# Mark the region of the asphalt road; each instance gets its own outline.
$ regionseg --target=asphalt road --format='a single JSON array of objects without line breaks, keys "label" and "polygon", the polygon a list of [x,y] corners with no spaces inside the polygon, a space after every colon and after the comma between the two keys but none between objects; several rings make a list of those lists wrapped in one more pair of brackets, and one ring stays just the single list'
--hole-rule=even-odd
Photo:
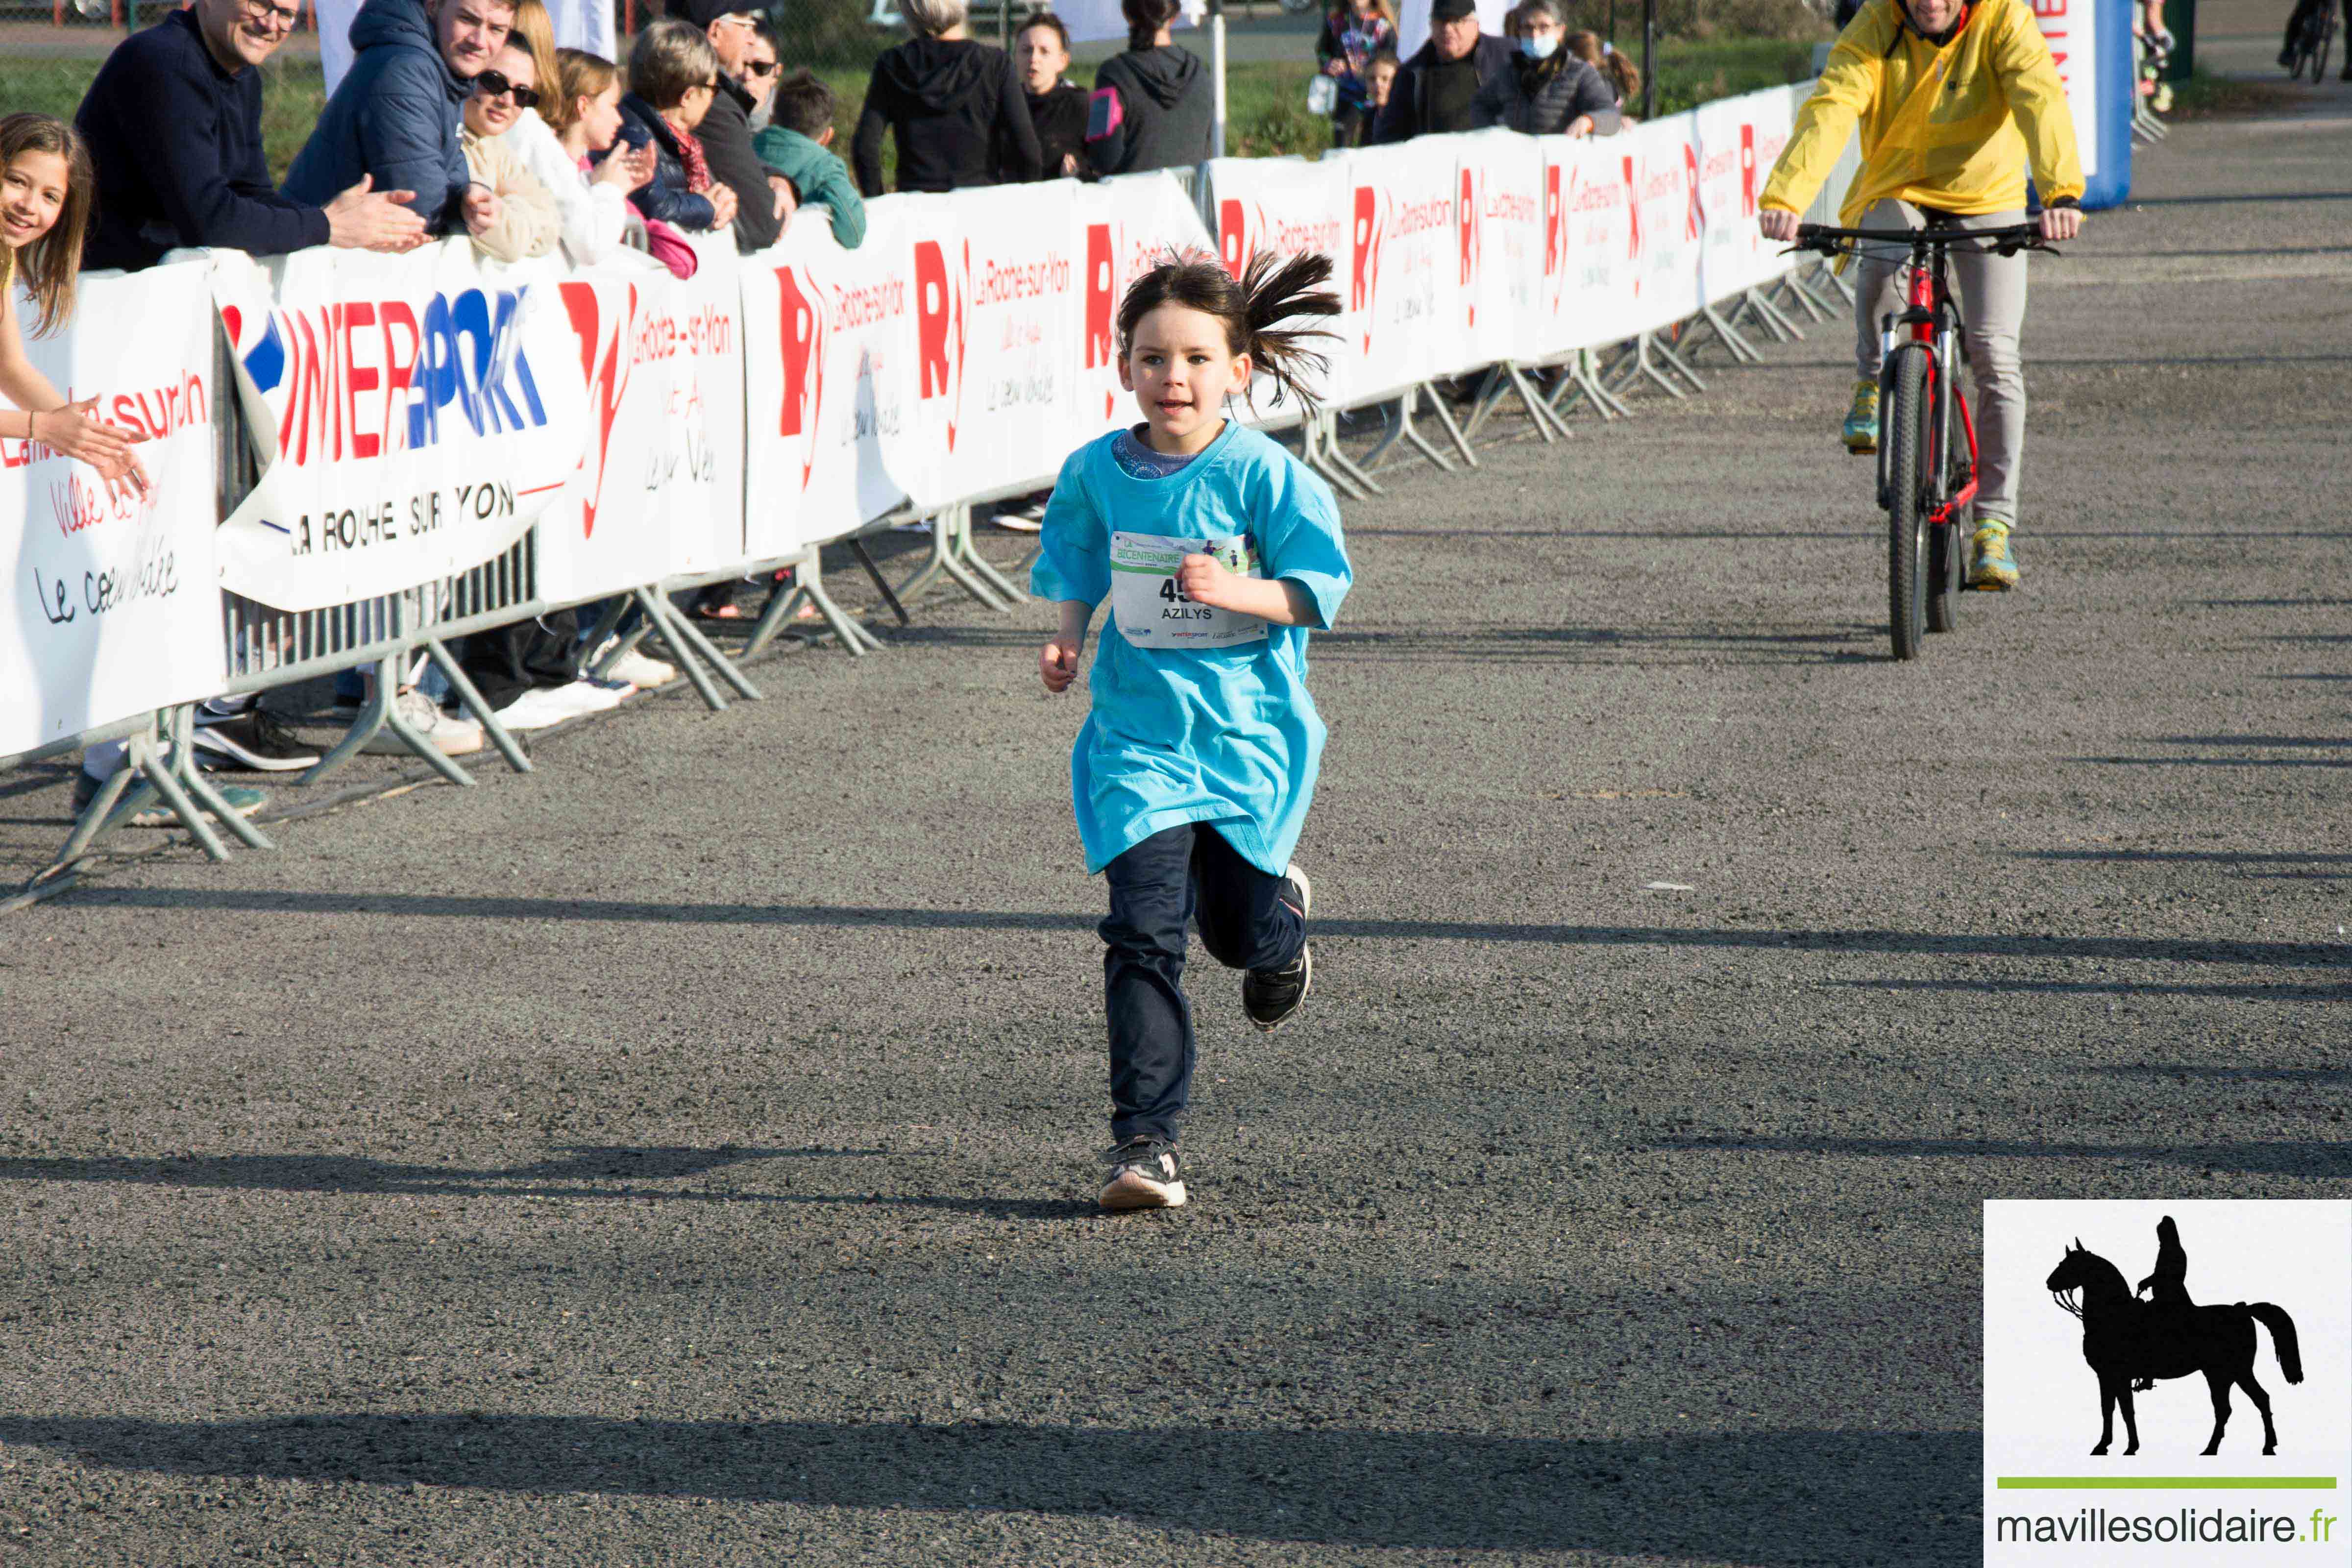
[{"label": "asphalt road", "polygon": [[[1990,1196],[2340,1195],[2352,1171],[2343,1005],[2352,995],[2346,514],[2347,125],[2189,125],[2142,164],[2139,203],[2035,272],[2023,590],[1983,600],[1916,666],[1885,658],[1884,556],[1860,466],[1832,445],[1850,370],[1834,327],[1622,426],[1491,449],[1475,477],[1411,474],[1347,515],[1360,584],[1313,665],[1332,741],[1303,853],[1318,886],[1318,991],[1302,1020],[1273,1037],[1245,1028],[1231,975],[1195,970],[1204,1040],[1191,1209],[1107,1220],[1088,1202],[1104,1127],[1096,917],[1068,815],[1064,754],[1081,709],[1035,689],[1042,606],[1004,620],[941,598],[871,659],[806,651],[760,668],[772,697],[713,717],[680,692],[543,742],[540,768],[282,825],[282,851],[212,868],[182,848],[106,868],[66,898],[0,920],[0,1563],[1961,1563],[1978,1561],[1979,1201]],[[61,833],[62,782],[37,771],[8,784],[9,843]],[[2198,1426],[2201,1395],[2179,1384],[2142,1402],[2145,1427]]]}]

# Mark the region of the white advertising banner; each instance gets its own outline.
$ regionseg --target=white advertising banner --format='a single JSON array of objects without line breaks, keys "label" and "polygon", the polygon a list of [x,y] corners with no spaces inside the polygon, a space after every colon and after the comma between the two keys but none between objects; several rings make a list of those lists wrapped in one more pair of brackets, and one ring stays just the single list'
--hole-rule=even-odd
[{"label": "white advertising banner", "polygon": [[[106,484],[88,467],[26,440],[0,440],[0,556],[15,563],[11,590],[0,609],[0,755],[28,751],[154,708],[197,700],[219,691],[226,676],[213,546],[218,506],[211,391],[215,342],[206,265],[199,261],[156,268],[135,275],[86,275],[72,325],[51,337],[25,337],[30,360],[68,398],[98,397],[100,418],[149,437],[136,448],[152,483],[145,496]],[[16,300],[18,321],[34,320],[28,298]]]},{"label": "white advertising banner", "polygon": [[664,495],[670,472],[672,383],[667,360],[654,357],[647,324],[667,315],[671,274],[653,259],[627,253],[607,265],[573,273],[553,285],[576,345],[576,363],[586,391],[585,439],[576,472],[539,518],[538,585],[542,597],[555,602],[615,593],[658,580],[669,570],[671,509]]},{"label": "white advertising banner", "polygon": [[[1213,255],[1216,247],[1202,225],[1192,199],[1172,174],[1156,174],[1060,188],[1073,192],[1078,232],[1073,245],[1084,266],[1071,425],[1064,454],[1087,440],[1139,418],[1132,397],[1120,387],[1118,364],[1117,316],[1119,303],[1136,278],[1171,256],[1195,251]],[[1058,459],[1046,472],[1058,472]]]},{"label": "white advertising banner", "polygon": [[1430,137],[1402,144],[1348,153],[1342,161],[1349,184],[1349,257],[1344,278],[1344,351],[1354,362],[1344,379],[1350,401],[1396,391],[1465,363],[1450,329],[1457,320],[1460,267],[1456,218],[1458,137]]},{"label": "white advertising banner", "polygon": [[740,261],[729,233],[692,237],[698,265],[692,279],[669,280],[666,293],[654,293],[652,313],[640,324],[641,361],[665,374],[669,390],[659,471],[647,481],[670,540],[669,572],[714,571],[745,560],[745,366],[740,314]]},{"label": "white advertising banner", "polygon": [[1699,277],[1702,229],[1697,200],[1698,156],[1692,115],[1686,113],[1641,126],[1610,141],[1633,171],[1635,274],[1634,318],[1641,330],[1659,330],[1700,310],[1706,303]]},{"label": "white advertising banner", "polygon": [[1703,105],[1695,112],[1699,156],[1699,206],[1703,216],[1704,245],[1701,265],[1703,292],[1709,301],[1720,300],[1776,279],[1787,267],[1780,246],[1765,240],[1757,226],[1757,197],[1768,174],[1786,145],[1793,124],[1787,92],[1772,89]]},{"label": "white advertising banner", "polygon": [[866,245],[844,251],[823,224],[795,223],[779,245],[740,263],[746,373],[747,537],[752,556],[775,558],[809,543],[837,538],[898,506],[906,495],[886,464],[882,442],[905,426],[913,343],[911,258],[897,201],[870,205]]},{"label": "white advertising banner", "polygon": [[1545,163],[1536,138],[1496,131],[1452,138],[1457,147],[1458,315],[1439,335],[1462,368],[1504,361],[1534,359],[1545,275]]},{"label": "white advertising banner", "polygon": [[[1352,192],[1343,158],[1328,157],[1317,162],[1289,158],[1213,160],[1205,166],[1215,215],[1217,253],[1228,272],[1240,278],[1253,255],[1265,251],[1285,256],[1321,254],[1332,262],[1334,289],[1346,291],[1351,258],[1350,233]],[[1345,376],[1353,361],[1339,341],[1321,344],[1330,362],[1328,369],[1305,383],[1320,401],[1345,402],[1353,391]]]},{"label": "white advertising banner", "polygon": [[1542,158],[1547,223],[1545,308],[1532,338],[1546,356],[1618,341],[1643,330],[1636,310],[1638,255],[1635,219],[1636,160],[1625,149],[1622,138],[1585,139],[1549,136],[1538,139]]},{"label": "white advertising banner", "polygon": [[963,496],[991,493],[1013,485],[1049,483],[1073,447],[1078,396],[1076,373],[1084,308],[1082,238],[1063,183],[1000,188],[988,200],[959,203],[958,286],[963,292],[956,377],[960,384],[960,414],[950,470],[952,488]]},{"label": "white advertising banner", "polygon": [[586,422],[577,347],[554,289],[525,287],[530,272],[478,261],[458,239],[401,257],[320,247],[259,263],[236,252],[213,252],[213,293],[234,350],[236,383],[263,464],[258,484],[219,531],[220,585],[281,610],[317,609],[410,586],[479,563],[514,542],[577,469]]}]

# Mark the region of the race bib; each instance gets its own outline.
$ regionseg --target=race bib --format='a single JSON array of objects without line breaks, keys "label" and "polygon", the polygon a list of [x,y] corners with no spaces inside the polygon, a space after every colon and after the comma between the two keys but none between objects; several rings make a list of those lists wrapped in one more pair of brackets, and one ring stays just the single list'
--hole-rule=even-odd
[{"label": "race bib", "polygon": [[1151,648],[1189,648],[1226,647],[1266,639],[1266,624],[1262,618],[1200,604],[1183,595],[1176,576],[1186,554],[1211,553],[1229,570],[1251,578],[1260,577],[1259,561],[1244,535],[1205,540],[1113,531],[1110,536],[1113,616],[1122,635],[1135,647]]}]

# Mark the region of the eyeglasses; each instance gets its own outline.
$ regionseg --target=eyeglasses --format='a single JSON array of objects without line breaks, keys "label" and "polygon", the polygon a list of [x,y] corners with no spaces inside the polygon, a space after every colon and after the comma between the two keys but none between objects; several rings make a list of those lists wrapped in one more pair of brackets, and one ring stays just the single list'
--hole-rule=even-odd
[{"label": "eyeglasses", "polygon": [[763,79],[776,72],[780,68],[780,62],[773,60],[746,60],[743,66],[745,72],[751,77]]},{"label": "eyeglasses", "polygon": [[509,94],[520,109],[534,109],[541,100],[541,94],[535,89],[514,84],[501,73],[495,70],[484,70],[474,79],[476,94],[488,100]]},{"label": "eyeglasses", "polygon": [[247,20],[261,30],[275,33],[290,33],[299,23],[300,16],[299,8],[274,5],[264,0],[244,0],[241,8]]}]

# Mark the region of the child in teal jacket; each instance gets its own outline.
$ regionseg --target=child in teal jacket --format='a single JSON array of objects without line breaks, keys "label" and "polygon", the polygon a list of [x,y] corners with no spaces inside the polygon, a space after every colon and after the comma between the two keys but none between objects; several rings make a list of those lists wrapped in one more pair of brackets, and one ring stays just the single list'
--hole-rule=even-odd
[{"label": "child in teal jacket", "polygon": [[803,67],[779,83],[772,104],[771,123],[754,135],[753,149],[761,164],[791,180],[803,205],[822,203],[830,209],[833,236],[844,249],[859,247],[866,229],[863,201],[845,164],[828,150],[835,136],[835,97],[828,86]]}]

